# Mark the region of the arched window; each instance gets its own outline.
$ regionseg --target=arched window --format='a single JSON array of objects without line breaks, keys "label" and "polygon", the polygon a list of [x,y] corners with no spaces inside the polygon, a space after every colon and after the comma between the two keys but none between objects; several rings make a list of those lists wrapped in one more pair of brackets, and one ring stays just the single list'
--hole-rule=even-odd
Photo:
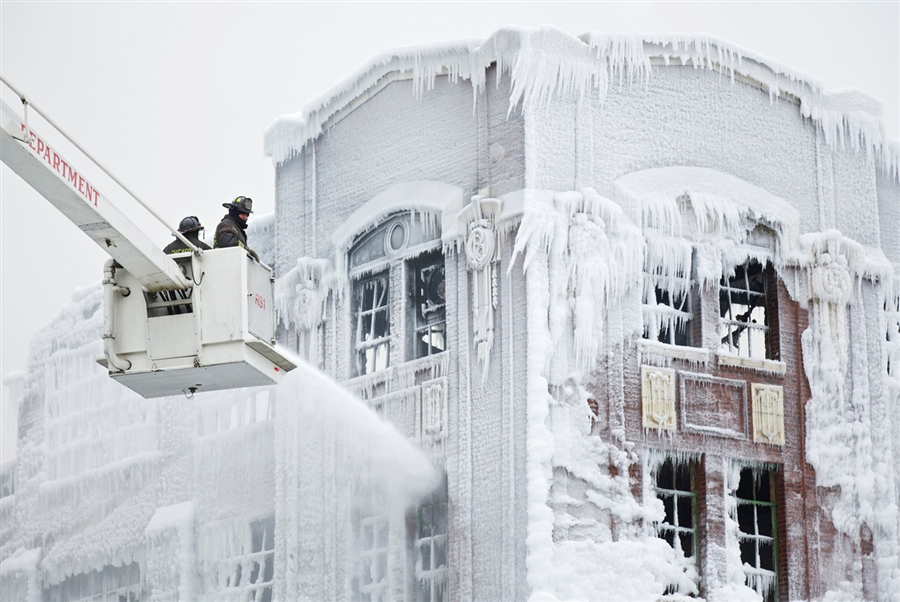
[{"label": "arched window", "polygon": [[444,260],[441,252],[440,227],[421,213],[403,212],[391,216],[373,229],[357,237],[349,252],[348,263],[351,286],[352,331],[355,369],[357,375],[370,374],[384,369],[392,364],[438,353],[446,349],[445,326],[446,321],[444,275]]}]

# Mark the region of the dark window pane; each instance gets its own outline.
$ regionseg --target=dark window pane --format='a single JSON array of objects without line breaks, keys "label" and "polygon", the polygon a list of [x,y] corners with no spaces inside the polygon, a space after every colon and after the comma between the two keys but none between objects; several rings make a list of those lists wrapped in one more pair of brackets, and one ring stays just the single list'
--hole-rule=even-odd
[{"label": "dark window pane", "polygon": [[735,494],[737,498],[747,500],[753,500],[754,482],[754,476],[752,470],[748,468],[744,468],[741,472],[739,484],[738,488]]},{"label": "dark window pane", "polygon": [[694,555],[693,542],[693,537],[692,533],[682,533],[680,536],[681,549],[685,557],[691,557]]},{"label": "dark window pane", "polygon": [[756,551],[755,542],[752,538],[747,540],[740,540],[740,547],[741,557],[742,563],[748,564],[752,567],[757,567],[756,558]]},{"label": "dark window pane", "polygon": [[375,318],[373,333],[374,338],[380,338],[386,336],[389,331],[389,327],[388,312],[385,310],[379,310],[374,314]]},{"label": "dark window pane", "polygon": [[771,494],[771,479],[768,473],[763,473],[756,481],[756,499],[760,501],[770,502],[772,501]]},{"label": "dark window pane", "polygon": [[741,532],[748,535],[756,535],[755,518],[754,506],[750,504],[739,504],[737,508],[738,521],[738,525]]},{"label": "dark window pane", "polygon": [[772,519],[772,511],[770,507],[762,506],[757,507],[757,523],[759,535],[770,537],[774,537],[774,527]]},{"label": "dark window pane", "polygon": [[674,474],[673,463],[671,460],[667,460],[657,468],[657,480],[656,478],[657,487],[667,489],[674,489]]},{"label": "dark window pane", "polygon": [[675,489],[682,491],[689,492],[692,490],[691,485],[691,473],[690,464],[679,464],[676,473],[676,478]]},{"label": "dark window pane", "polygon": [[693,515],[692,498],[688,496],[680,496],[677,503],[678,509],[678,526],[690,528],[693,528]]},{"label": "dark window pane", "polygon": [[760,568],[772,571],[775,571],[774,560],[773,545],[771,541],[763,541],[759,541]]}]

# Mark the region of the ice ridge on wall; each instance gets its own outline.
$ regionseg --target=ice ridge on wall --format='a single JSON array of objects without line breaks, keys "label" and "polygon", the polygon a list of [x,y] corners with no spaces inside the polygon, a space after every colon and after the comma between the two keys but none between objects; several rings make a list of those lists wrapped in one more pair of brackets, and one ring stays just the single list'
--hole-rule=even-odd
[{"label": "ice ridge on wall", "polygon": [[502,28],[483,41],[473,39],[400,48],[376,55],[367,64],[303,107],[299,113],[279,117],[265,133],[264,152],[277,164],[285,162],[323,132],[344,111],[352,109],[353,103],[393,77],[412,78],[416,96],[433,86],[436,76],[447,75],[451,81],[468,80],[473,87],[473,106],[487,84],[487,70],[496,63],[498,86],[500,74],[509,74],[512,84],[508,111],[520,106],[525,110],[540,109],[556,98],[585,100],[592,93],[603,103],[610,85],[647,85],[654,65],[678,64],[723,72],[730,77],[753,81],[768,91],[771,99],[790,98],[799,103],[801,115],[814,121],[832,148],[864,149],[878,159],[884,171],[900,178],[900,142],[885,135],[881,102],[856,90],[825,90],[820,80],[714,36],[690,33],[638,33],[628,34],[593,32],[576,37],[552,26]]}]

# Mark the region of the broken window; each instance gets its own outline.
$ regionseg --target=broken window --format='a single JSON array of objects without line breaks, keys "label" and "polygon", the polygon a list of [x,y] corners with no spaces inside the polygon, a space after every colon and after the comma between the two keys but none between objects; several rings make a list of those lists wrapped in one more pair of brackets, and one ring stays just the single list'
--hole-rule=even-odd
[{"label": "broken window", "polygon": [[767,305],[774,300],[774,275],[770,269],[753,258],[743,264],[736,266],[732,277],[723,276],[720,285],[720,310],[719,331],[721,352],[745,357],[761,359],[778,359],[776,339],[770,328],[771,318]]},{"label": "broken window", "polygon": [[[349,276],[352,283],[352,304],[355,375],[360,376],[384,370],[393,362],[411,360],[440,353],[446,350],[446,320],[444,274],[444,260],[441,251],[440,227],[432,214],[404,212],[392,215],[377,226],[359,236],[349,251]],[[396,315],[391,316],[391,307]]]},{"label": "broken window", "polygon": [[679,550],[687,558],[698,558],[698,540],[697,534],[698,510],[696,478],[696,462],[692,461],[677,462],[670,457],[653,469],[653,487],[656,497],[663,503],[665,514],[663,520],[655,525],[659,537],[666,540],[675,550]]},{"label": "broken window", "polygon": [[390,344],[389,275],[385,272],[380,274],[354,282],[354,302],[356,306],[356,366],[358,375],[370,374],[386,368],[389,362]]},{"label": "broken window", "polygon": [[237,599],[255,602],[271,602],[273,594],[274,572],[274,539],[275,521],[273,516],[250,523],[250,531],[249,552],[245,546],[241,555],[232,557],[222,562],[224,570],[220,572],[220,592],[230,599]]},{"label": "broken window", "polygon": [[411,262],[412,281],[412,289],[410,297],[414,306],[415,322],[413,332],[414,359],[442,352],[446,349],[446,308],[444,262],[442,253],[437,252],[423,256]]},{"label": "broken window", "polygon": [[441,602],[446,599],[448,574],[448,496],[446,474],[439,487],[417,507],[414,548],[416,553],[415,576],[417,587],[417,601],[422,602]]},{"label": "broken window", "polygon": [[355,592],[354,598],[364,601],[380,601],[385,598],[388,592],[388,557],[389,523],[385,516],[376,514],[366,515],[358,512],[355,521],[356,561],[356,571],[352,579]]},{"label": "broken window", "polygon": [[763,467],[747,468],[741,469],[739,485],[734,494],[739,544],[742,564],[747,584],[763,597],[764,602],[773,602],[778,599],[778,579],[777,575],[778,555],[776,532],[777,523],[774,472]]},{"label": "broken window", "polygon": [[644,338],[681,346],[693,346],[691,323],[693,317],[692,298],[693,281],[690,272],[691,266],[687,265],[668,274],[664,265],[645,265],[643,279],[643,304],[642,311],[644,322]]}]

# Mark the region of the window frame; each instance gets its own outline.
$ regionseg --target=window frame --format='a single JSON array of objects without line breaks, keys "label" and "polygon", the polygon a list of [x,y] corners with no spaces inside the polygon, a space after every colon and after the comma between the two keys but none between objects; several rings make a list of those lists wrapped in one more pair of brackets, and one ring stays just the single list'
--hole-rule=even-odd
[{"label": "window frame", "polygon": [[[386,269],[354,280],[352,284],[352,301],[354,320],[354,343],[353,350],[355,367],[358,375],[371,374],[385,369],[391,365],[390,361],[392,336],[391,329],[391,285],[390,270]],[[383,319],[386,331],[384,335],[375,337],[375,331],[377,323],[377,315],[380,311],[384,313]],[[372,293],[372,306],[366,310],[365,305],[366,290],[369,283],[376,283]],[[363,331],[366,317],[370,317],[369,333],[374,337],[370,339],[363,339]],[[383,350],[384,365],[378,368],[379,349]],[[370,350],[374,350],[372,357],[373,369],[369,370],[368,354]],[[379,297],[378,285],[380,282],[382,290]],[[376,305],[378,300],[383,300],[384,304]]]},{"label": "window frame", "polygon": [[[731,493],[734,503],[734,516],[736,535],[746,584],[760,594],[765,602],[773,602],[779,599],[780,580],[778,535],[778,502],[776,476],[776,471],[773,467],[765,466],[756,467],[742,466],[737,488]],[[747,533],[742,528],[741,507],[751,508],[753,512],[753,533]],[[771,569],[763,568],[760,550],[760,543],[769,543],[771,547]],[[768,513],[771,529],[771,535],[760,534],[759,508]],[[752,480],[751,488],[753,499],[738,496],[744,486],[745,474]],[[766,479],[769,500],[757,500],[762,479]],[[751,560],[745,557],[745,547],[748,543],[753,546],[754,556]],[[772,588],[765,588],[765,580],[768,576],[772,581]],[[752,570],[748,571],[745,565],[751,566]]]},{"label": "window frame", "polygon": [[[680,347],[696,347],[697,343],[694,331],[694,321],[697,316],[697,282],[694,276],[695,256],[696,250],[691,253],[691,263],[686,274],[672,276],[670,280],[680,284],[684,294],[676,296],[659,284],[670,278],[651,269],[645,260],[642,272],[643,286],[641,305],[644,328],[642,336],[643,340],[654,341]],[[649,330],[647,314],[656,315],[660,327],[653,337]],[[675,327],[663,326],[663,322],[668,322]],[[684,342],[678,342],[679,336],[684,337]],[[672,318],[666,318],[667,313]],[[680,299],[680,303],[675,302]]]},{"label": "window frame", "polygon": [[[390,522],[386,514],[375,512],[364,512],[356,509],[353,523],[354,556],[354,573],[351,579],[354,598],[361,600],[382,600],[390,585],[389,565],[390,561]],[[371,528],[371,541],[367,543],[365,537],[366,531]],[[373,568],[380,569],[380,574],[377,580],[373,574]],[[379,537],[383,533],[383,542]]]},{"label": "window frame", "polygon": [[[443,324],[444,344],[446,348],[446,300],[442,309],[442,319],[421,324],[417,323],[416,292],[416,268],[427,256],[432,263],[439,263],[445,274],[445,266],[439,222],[422,213],[414,211],[399,211],[388,216],[355,237],[347,252],[347,267],[351,293],[348,312],[351,323],[349,335],[352,352],[351,365],[347,372],[351,379],[383,372],[393,365],[420,358],[416,342],[416,332]],[[377,279],[383,279],[386,295],[381,306],[364,309],[364,285]],[[373,338],[363,340],[366,314],[373,315],[380,311],[384,313],[385,330],[382,336],[375,337],[375,319],[369,321],[369,331]],[[436,350],[429,347],[428,356],[436,355],[446,350]],[[366,353],[371,353],[373,357],[367,358]]]},{"label": "window frame", "polygon": [[[777,343],[777,314],[777,294],[771,262],[767,259],[761,261],[755,257],[748,257],[743,263],[736,265],[730,275],[723,273],[717,290],[719,311],[717,321],[718,353],[756,360],[777,360],[780,356]],[[753,306],[746,313],[735,315],[734,307],[741,304],[734,299],[744,294],[749,302],[753,298],[761,298],[761,302]],[[762,355],[755,348],[754,333],[762,333]],[[754,290],[750,279],[758,274],[762,281],[761,290]],[[763,324],[752,322],[753,316],[757,309],[762,309]],[[759,271],[751,274],[749,269],[754,265],[759,266]],[[746,320],[739,319],[739,315],[748,315]],[[729,305],[723,307],[725,300]],[[741,338],[735,343],[737,336]]]},{"label": "window frame", "polygon": [[[420,281],[420,274],[430,268],[434,268],[442,272],[440,278],[445,287],[446,269],[445,260],[440,248],[436,246],[435,248],[408,259],[406,263],[408,271],[408,296],[412,314],[410,328],[411,338],[406,355],[408,360],[418,359],[441,353],[447,350],[446,292],[442,304],[432,304],[435,307],[427,312],[436,314],[438,318],[429,318],[421,306],[430,304],[431,300],[427,299],[428,291],[422,289],[427,287],[428,283]],[[434,346],[432,337],[437,333],[441,334],[443,341],[443,348]],[[419,336],[423,331],[427,332],[428,342]],[[420,353],[423,346],[427,349],[427,353]]]},{"label": "window frame", "polygon": [[[681,536],[689,533],[692,539],[690,555],[685,554],[685,558],[692,558],[699,571],[700,534],[699,497],[699,462],[695,459],[691,458],[679,461],[669,456],[654,466],[651,470],[651,488],[656,498],[663,503],[666,515],[663,520],[653,523],[658,538],[665,539],[676,551],[680,549],[684,554],[684,547]],[[690,500],[691,510],[690,515],[692,524],[689,528],[676,523],[680,523],[679,501],[686,498]],[[659,483],[660,474],[666,464],[672,464],[672,484],[674,488],[663,487]],[[688,472],[688,489],[678,489],[679,480],[678,470],[685,467]],[[671,523],[666,520],[669,514],[666,504],[668,498],[675,499],[671,515],[675,523]],[[673,534],[672,541],[663,536],[663,532],[669,532]],[[675,545],[676,540],[679,545]]]},{"label": "window frame", "polygon": [[[409,540],[409,548],[412,553],[411,563],[412,567],[411,575],[413,583],[414,599],[419,602],[442,602],[448,599],[449,575],[449,534],[450,526],[448,484],[446,472],[439,486],[418,504],[411,516],[408,524]],[[434,559],[440,557],[435,551],[442,551],[444,563],[434,568]],[[423,549],[427,546],[428,552],[429,568],[424,570]],[[430,525],[425,521],[426,509],[430,509]]]}]

